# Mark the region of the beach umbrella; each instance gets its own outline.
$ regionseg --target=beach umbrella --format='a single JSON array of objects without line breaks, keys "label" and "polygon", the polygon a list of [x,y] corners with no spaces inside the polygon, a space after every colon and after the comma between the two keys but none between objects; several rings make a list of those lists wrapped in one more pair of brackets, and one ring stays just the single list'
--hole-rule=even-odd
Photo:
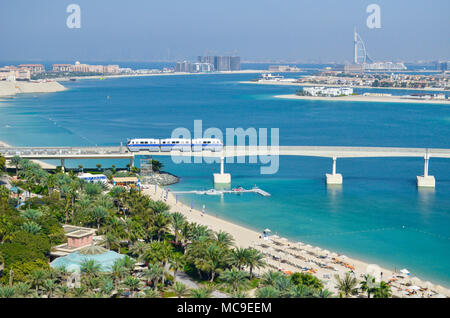
[{"label": "beach umbrella", "polygon": [[410,273],[407,269],[402,269],[401,268],[400,273],[407,275],[411,274]]},{"label": "beach umbrella", "polygon": [[331,254],[330,253],[330,251],[326,250],[324,250],[321,252],[325,255]]},{"label": "beach umbrella", "polygon": [[329,255],[332,257],[338,257],[338,254],[334,252]]},{"label": "beach umbrella", "polygon": [[271,230],[267,228],[264,230],[264,232],[269,233],[271,232]]},{"label": "beach umbrella", "polygon": [[340,258],[345,259],[349,258],[345,255],[341,255]]},{"label": "beach umbrella", "polygon": [[412,290],[420,290],[420,287],[416,286],[417,285],[414,285],[407,287]]}]

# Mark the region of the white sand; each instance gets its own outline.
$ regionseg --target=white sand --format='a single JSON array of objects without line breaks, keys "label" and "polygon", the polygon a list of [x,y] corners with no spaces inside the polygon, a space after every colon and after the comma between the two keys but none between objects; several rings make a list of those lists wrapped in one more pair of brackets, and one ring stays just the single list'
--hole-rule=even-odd
[{"label": "white sand", "polygon": [[432,104],[441,104],[450,105],[450,100],[425,100],[409,99],[401,98],[394,96],[372,96],[356,95],[336,97],[325,97],[305,96],[301,96],[293,94],[289,94],[285,95],[277,95],[273,97],[278,98],[286,99],[305,100],[331,101],[339,102],[339,101],[362,102],[375,102],[398,103],[409,103]]},{"label": "white sand", "polygon": [[14,82],[4,81],[0,81],[0,96],[11,96],[22,93],[42,93],[57,92],[62,91],[67,89],[59,83],[55,81],[47,82],[28,82],[18,81]]},{"label": "white sand", "polygon": [[[179,212],[186,216],[189,221],[208,226],[210,228],[215,231],[226,231],[234,237],[236,245],[242,247],[254,247],[262,251],[264,251],[260,244],[268,241],[258,238],[262,234],[257,232],[211,215],[207,209],[206,214],[202,215],[202,212],[191,208],[177,200],[174,194],[170,193],[167,199],[165,198],[166,190],[158,186],[155,193],[155,186],[149,186],[149,188],[143,190],[143,193],[149,195],[152,199],[164,201],[171,206],[170,212]],[[326,261],[337,270],[324,269],[311,262],[305,261],[295,258],[295,262],[304,267],[313,268],[318,271],[314,274],[325,282],[325,287],[336,293],[336,289],[334,275],[338,273],[341,277],[350,269],[338,264],[331,264],[331,259]],[[356,277],[361,280],[366,271],[369,264],[365,262],[339,255],[337,258],[353,266]],[[275,269],[280,268],[284,270],[289,270],[293,272],[301,270],[291,265],[266,258],[266,261],[274,267],[270,268],[268,266],[265,270]],[[402,297],[406,297],[398,287],[404,290],[408,287],[399,284],[402,282],[405,283],[411,282],[409,277],[404,279],[399,279],[393,283],[392,291],[395,296]],[[383,280],[387,281],[396,274],[391,270],[379,267],[383,274]],[[437,286],[434,291],[450,297],[450,290]],[[283,253],[277,252],[282,258],[286,259],[290,257],[285,252],[292,252],[287,246],[281,247]],[[308,260],[324,263],[324,260],[309,254],[305,254]],[[418,292],[419,296],[423,293]],[[313,250],[308,248],[304,250]],[[289,242],[291,246],[294,244]]]}]

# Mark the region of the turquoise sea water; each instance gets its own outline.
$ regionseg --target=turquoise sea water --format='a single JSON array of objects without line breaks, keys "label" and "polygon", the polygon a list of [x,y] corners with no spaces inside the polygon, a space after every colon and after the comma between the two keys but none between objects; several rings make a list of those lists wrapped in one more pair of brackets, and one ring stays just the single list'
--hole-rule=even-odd
[{"label": "turquoise sea water", "polygon": [[[294,93],[297,88],[243,84],[237,83],[257,75],[208,75],[88,80],[66,83],[68,91],[50,94],[26,94],[0,103],[0,139],[15,145],[56,146],[75,145],[115,145],[129,137],[154,136],[167,137],[175,127],[192,129],[194,119],[202,119],[204,128],[217,127],[223,130],[228,127],[280,128],[280,144],[285,145],[388,146],[407,147],[437,147],[450,148],[450,108],[445,105],[305,101],[274,99],[273,95]],[[226,164],[225,171],[232,173],[232,186],[250,187],[256,184],[273,195],[269,198],[253,194],[214,196],[182,195],[179,199],[198,208],[205,204],[208,213],[260,230],[268,227],[282,236],[303,241],[392,268],[406,268],[421,277],[450,287],[450,160],[431,158],[430,173],[436,177],[436,190],[417,190],[415,176],[423,173],[423,158],[385,158],[337,159],[337,169],[344,177],[343,187],[326,187],[323,175],[331,170],[331,160],[323,158],[280,157],[280,171],[274,175],[260,175],[258,164]],[[174,190],[207,189],[212,188],[212,173],[219,170],[218,164],[175,164],[168,158],[164,158],[165,169],[180,176],[182,182],[169,188]],[[97,162],[86,162],[82,165],[94,167]],[[101,161],[104,168],[114,161]],[[68,165],[77,166],[77,162],[69,161]]]}]

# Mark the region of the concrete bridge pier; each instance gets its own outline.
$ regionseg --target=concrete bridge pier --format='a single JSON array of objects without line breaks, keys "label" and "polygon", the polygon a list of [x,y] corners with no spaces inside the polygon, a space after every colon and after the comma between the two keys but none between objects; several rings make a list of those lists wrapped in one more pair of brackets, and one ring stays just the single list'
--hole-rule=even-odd
[{"label": "concrete bridge pier", "polygon": [[220,169],[220,173],[215,173],[213,174],[214,178],[214,184],[230,184],[231,182],[231,174],[227,173],[224,173],[224,157],[221,157]]},{"label": "concrete bridge pier", "polygon": [[129,162],[130,166],[130,169],[135,166],[134,163],[134,158],[135,160],[134,156],[134,154],[131,158],[130,156],[130,164]]},{"label": "concrete bridge pier", "polygon": [[428,175],[429,161],[430,157],[428,153],[429,152],[427,152],[424,157],[424,175],[422,176],[417,176],[417,186],[420,187],[427,187],[434,188],[435,186],[435,180],[434,176],[432,176]]},{"label": "concrete bridge pier", "polygon": [[60,160],[61,164],[61,171],[64,172],[65,172],[65,159],[62,159]]},{"label": "concrete bridge pier", "polygon": [[326,174],[326,184],[335,185],[340,185],[343,183],[343,179],[341,174],[337,174],[336,171],[336,163],[337,157],[333,157],[332,174]]}]

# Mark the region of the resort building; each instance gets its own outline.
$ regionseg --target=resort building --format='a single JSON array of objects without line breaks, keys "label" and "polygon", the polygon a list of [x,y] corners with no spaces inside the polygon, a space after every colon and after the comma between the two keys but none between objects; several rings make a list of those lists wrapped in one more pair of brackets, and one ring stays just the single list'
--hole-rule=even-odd
[{"label": "resort building", "polygon": [[50,263],[50,267],[55,268],[59,268],[63,267],[70,272],[77,271],[81,270],[81,267],[84,262],[93,260],[100,265],[100,270],[104,272],[109,272],[116,261],[125,257],[125,255],[120,254],[116,252],[109,250],[99,246],[93,246],[91,245],[80,249],[64,256],[57,258]]},{"label": "resort building", "polygon": [[74,67],[70,64],[53,64],[52,69],[53,72],[72,72],[72,67]]},{"label": "resort building", "polygon": [[113,179],[113,185],[116,186],[134,186],[138,185],[139,181],[140,180],[136,177],[116,177],[114,178]]},{"label": "resort building", "polygon": [[41,64],[21,64],[17,67],[22,68],[24,68],[30,70],[31,74],[34,74],[41,73],[45,72],[45,67]]},{"label": "resort building", "polygon": [[103,174],[95,174],[87,173],[83,173],[79,175],[78,174],[78,178],[90,183],[96,183],[98,182],[105,183],[108,181],[107,177]]},{"label": "resort building", "polygon": [[267,69],[271,72],[299,72],[300,70],[298,67],[294,66],[293,67],[286,65],[272,65]]},{"label": "resort building", "polygon": [[313,96],[324,96],[331,97],[344,96],[348,96],[353,94],[353,88],[345,87],[304,87],[303,89],[303,93],[304,95]]},{"label": "resort building", "polygon": [[64,230],[67,238],[67,243],[61,244],[57,246],[52,247],[51,252],[51,256],[64,256],[90,245],[102,244],[103,240],[102,237],[95,236],[97,230],[89,228],[70,225],[63,225]]}]

